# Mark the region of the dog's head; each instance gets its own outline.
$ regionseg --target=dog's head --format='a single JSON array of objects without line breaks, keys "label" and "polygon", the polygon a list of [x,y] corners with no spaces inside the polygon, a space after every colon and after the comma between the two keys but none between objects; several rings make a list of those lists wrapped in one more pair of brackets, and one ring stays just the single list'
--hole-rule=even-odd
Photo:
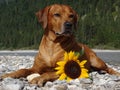
[{"label": "dog's head", "polygon": [[62,36],[60,35],[68,36],[72,35],[73,31],[73,29],[76,29],[77,19],[77,15],[76,13],[70,6],[64,5],[55,4],[55,5],[48,6],[42,10],[41,10],[36,13],[36,17],[37,16],[40,23],[42,23],[43,28],[46,30],[50,30],[54,32],[56,36]]}]

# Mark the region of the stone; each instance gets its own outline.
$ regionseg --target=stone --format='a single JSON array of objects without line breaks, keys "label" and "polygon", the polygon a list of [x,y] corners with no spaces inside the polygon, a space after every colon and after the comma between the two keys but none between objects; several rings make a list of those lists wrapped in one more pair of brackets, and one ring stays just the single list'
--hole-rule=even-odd
[{"label": "stone", "polygon": [[6,84],[8,85],[3,85],[2,88],[2,90],[20,90],[24,87],[22,85],[18,84]]},{"label": "stone", "polygon": [[91,79],[87,79],[83,78],[84,79],[80,79],[80,83],[83,84],[91,84],[93,81]]},{"label": "stone", "polygon": [[5,67],[2,63],[0,66],[0,72],[5,72],[5,68],[3,67]]},{"label": "stone", "polygon": [[80,80],[79,79],[75,79],[73,80],[72,80],[67,84],[71,85],[75,85],[79,86],[80,84]]},{"label": "stone", "polygon": [[[75,85],[68,85],[68,90],[80,90],[80,89],[80,88]],[[81,90],[83,89],[81,87]]]},{"label": "stone", "polygon": [[[54,85],[50,90],[67,90],[68,86],[67,88],[67,85]],[[53,88],[54,89],[52,89],[52,88]]]},{"label": "stone", "polygon": [[64,80],[56,80],[52,83],[55,84],[63,84],[67,82]]},{"label": "stone", "polygon": [[52,87],[53,86],[53,82],[48,81],[47,83],[46,81],[45,87]]},{"label": "stone", "polygon": [[110,78],[115,81],[118,82],[120,82],[120,77],[119,76],[111,75],[110,74]]},{"label": "stone", "polygon": [[[69,81],[71,82],[66,82],[66,80],[56,80],[52,82],[48,81],[43,87],[40,87],[37,85],[30,84],[26,78],[12,79],[14,78],[6,78],[2,80],[1,78],[0,83],[0,90],[120,90],[120,77],[113,75],[105,74],[101,74],[95,71],[96,72],[92,72],[88,75],[90,75],[90,78],[84,79],[76,79]],[[27,68],[31,67],[34,61],[34,57],[30,56],[0,56],[0,75],[11,72],[15,70],[15,71],[19,69],[20,68]],[[111,65],[107,64],[111,67],[116,70],[120,72],[120,65],[116,66],[117,65]],[[35,76],[37,76],[36,74]],[[33,76],[34,78],[34,75]]]},{"label": "stone", "polygon": [[37,88],[37,86],[35,85],[33,86],[25,86],[23,90],[36,90]]}]

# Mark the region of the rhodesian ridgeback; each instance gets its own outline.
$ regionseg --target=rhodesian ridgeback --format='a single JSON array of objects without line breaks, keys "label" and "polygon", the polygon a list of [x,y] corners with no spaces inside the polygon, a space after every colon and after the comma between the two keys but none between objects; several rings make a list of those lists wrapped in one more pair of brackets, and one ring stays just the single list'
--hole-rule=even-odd
[{"label": "rhodesian ridgeback", "polygon": [[35,58],[35,59],[34,63],[32,67],[28,69],[21,69],[17,71],[3,75],[2,78],[10,77],[15,78],[26,77],[34,73],[38,73],[41,75],[37,77],[33,79],[32,79],[30,83],[35,84],[41,85],[45,82],[50,80],[54,81],[53,80],[59,79],[57,78],[60,76],[56,75],[54,68],[56,67],[56,64],[58,61],[63,59],[65,51],[66,52],[73,51],[78,52],[84,49],[84,54],[78,58],[80,59],[78,60],[87,60],[87,62],[85,65],[86,68],[90,71],[94,69],[100,71],[98,70],[102,70],[110,74],[112,74],[120,76],[120,73],[107,66],[103,60],[102,60],[88,47],[87,46],[77,42],[75,38],[74,32],[76,31],[78,16],[76,12],[69,6],[68,5],[64,5],[54,4],[55,5],[48,6],[45,8],[37,12],[36,15],[38,19],[38,21],[42,24],[44,31],[44,33],[39,47],[39,51]]}]

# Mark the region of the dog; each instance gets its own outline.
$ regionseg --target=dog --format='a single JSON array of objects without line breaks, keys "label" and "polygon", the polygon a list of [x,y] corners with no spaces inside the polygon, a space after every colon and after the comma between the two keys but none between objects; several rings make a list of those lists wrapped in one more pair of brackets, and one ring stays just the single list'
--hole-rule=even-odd
[{"label": "dog", "polygon": [[39,51],[35,58],[35,59],[34,63],[32,67],[28,69],[21,69],[17,71],[11,73],[5,74],[2,76],[0,77],[4,78],[9,77],[15,78],[26,77],[34,73],[38,73],[41,75],[34,78],[29,83],[41,85],[47,81],[53,81],[57,79],[58,79],[59,75],[56,75],[54,68],[57,66],[56,63],[61,60],[63,60],[64,54],[66,52],[73,51],[78,52],[84,49],[84,54],[78,58],[80,59],[78,60],[87,60],[87,62],[85,65],[86,68],[90,71],[94,69],[100,71],[98,70],[102,70],[110,74],[114,74],[115,75],[120,76],[120,73],[107,66],[104,61],[99,58],[89,47],[81,43],[78,43],[75,39],[74,33],[77,26],[78,15],[77,14],[70,6],[66,5],[54,4],[55,5],[48,6],[41,10],[36,13],[37,19],[38,17],[38,22],[41,23],[44,30],[44,33],[39,47]]}]

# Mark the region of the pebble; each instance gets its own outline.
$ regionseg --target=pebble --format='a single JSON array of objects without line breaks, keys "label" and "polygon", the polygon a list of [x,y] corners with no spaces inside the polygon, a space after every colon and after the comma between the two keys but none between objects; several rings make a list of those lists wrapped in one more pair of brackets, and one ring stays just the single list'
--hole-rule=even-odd
[{"label": "pebble", "polygon": [[1,82],[1,84],[0,88],[1,86],[0,90],[22,90],[23,86],[24,88],[23,82],[18,79],[6,78]]},{"label": "pebble", "polygon": [[[100,74],[97,72],[93,72],[91,73],[90,74],[90,78],[86,79],[75,79],[69,82],[64,81],[66,80],[59,81],[61,80],[56,80],[53,82],[48,81],[43,87],[39,87],[38,85],[33,85],[29,83],[29,78],[28,80],[25,78],[16,79],[10,78],[5,78],[4,80],[0,80],[0,90],[120,90],[120,77],[114,75],[104,74]],[[34,61],[34,57],[30,56],[0,56],[0,75],[4,74],[5,73],[11,72],[22,68],[30,68],[32,65]],[[110,67],[120,72],[120,65],[112,65],[106,64]],[[37,74],[33,74],[35,75],[30,76],[30,79],[35,77],[39,75]]]},{"label": "pebble", "polygon": [[[68,85],[68,90],[80,90],[80,89],[80,88],[75,85]],[[81,90],[83,89],[81,87]]]},{"label": "pebble", "polygon": [[21,90],[23,88],[19,85],[21,84],[6,84],[8,85],[3,85],[2,89],[0,90]]},{"label": "pebble", "polygon": [[48,81],[47,83],[46,81],[45,87],[52,87],[53,86],[53,82]]},{"label": "pebble", "polygon": [[92,84],[93,81],[92,80],[88,78],[89,79],[82,78],[84,79],[80,79],[80,83],[85,84]]},{"label": "pebble", "polygon": [[66,84],[64,85],[65,84],[61,85],[53,85],[53,87],[49,90],[67,90],[67,88],[68,88]]}]

